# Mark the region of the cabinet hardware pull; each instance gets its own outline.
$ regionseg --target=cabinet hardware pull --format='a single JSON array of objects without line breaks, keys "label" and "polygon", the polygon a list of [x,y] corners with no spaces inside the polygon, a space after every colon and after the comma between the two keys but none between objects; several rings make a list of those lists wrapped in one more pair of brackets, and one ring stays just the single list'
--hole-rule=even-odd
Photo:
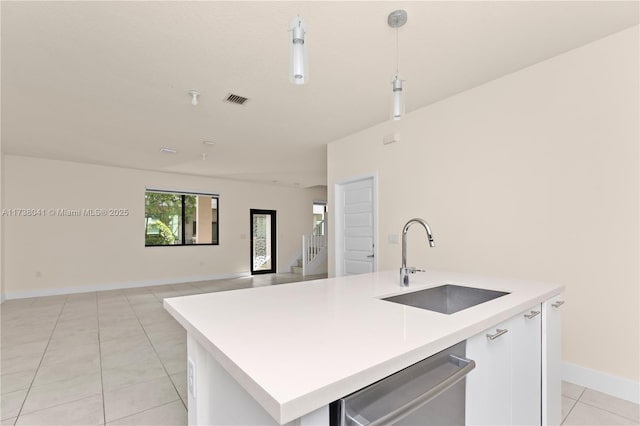
[{"label": "cabinet hardware pull", "polygon": [[552,307],[556,307],[557,308],[561,306],[566,302],[563,301],[558,301],[554,303],[552,303]]},{"label": "cabinet hardware pull", "polygon": [[528,319],[531,319],[540,314],[540,311],[535,311],[533,310],[529,313],[531,314],[524,314],[524,317]]},{"label": "cabinet hardware pull", "polygon": [[508,329],[496,329],[496,333],[492,335],[490,334],[486,334],[486,336],[489,340],[493,340],[499,337],[508,332]]}]

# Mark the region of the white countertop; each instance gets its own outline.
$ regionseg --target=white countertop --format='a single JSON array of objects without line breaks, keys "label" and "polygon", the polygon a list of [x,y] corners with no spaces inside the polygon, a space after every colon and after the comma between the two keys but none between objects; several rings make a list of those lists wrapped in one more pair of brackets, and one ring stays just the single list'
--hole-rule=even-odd
[{"label": "white countertop", "polygon": [[[429,270],[411,276],[411,286],[406,289],[399,287],[399,271],[391,271],[329,279],[165,299],[164,307],[281,425],[310,412],[516,315],[528,308],[561,293],[562,286]],[[443,285],[454,284],[508,292],[510,294],[450,315],[379,300],[383,297]]]}]

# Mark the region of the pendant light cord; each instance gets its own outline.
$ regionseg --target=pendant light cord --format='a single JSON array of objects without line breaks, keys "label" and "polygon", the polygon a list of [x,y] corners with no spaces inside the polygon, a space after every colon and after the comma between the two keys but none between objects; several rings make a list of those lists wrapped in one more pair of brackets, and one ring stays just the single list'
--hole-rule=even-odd
[{"label": "pendant light cord", "polygon": [[396,26],[396,77],[398,77],[399,71],[399,30]]}]

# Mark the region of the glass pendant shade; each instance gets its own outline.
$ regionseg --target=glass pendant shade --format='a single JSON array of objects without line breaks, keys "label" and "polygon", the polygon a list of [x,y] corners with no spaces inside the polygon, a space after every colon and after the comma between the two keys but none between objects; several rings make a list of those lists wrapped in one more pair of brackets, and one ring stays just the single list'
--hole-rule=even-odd
[{"label": "glass pendant shade", "polygon": [[404,81],[397,76],[396,76],[392,82],[393,95],[392,100],[392,119],[397,120],[401,119],[405,112],[404,101],[403,85]]},{"label": "glass pendant shade", "polygon": [[298,17],[291,22],[289,34],[290,55],[289,78],[291,83],[300,85],[305,84],[308,80],[308,58],[307,49],[305,41],[306,33],[306,27],[304,21]]}]

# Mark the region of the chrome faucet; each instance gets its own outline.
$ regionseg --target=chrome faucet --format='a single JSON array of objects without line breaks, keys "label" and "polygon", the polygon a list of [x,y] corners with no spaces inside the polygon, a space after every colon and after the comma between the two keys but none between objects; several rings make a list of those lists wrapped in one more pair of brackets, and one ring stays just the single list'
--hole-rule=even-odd
[{"label": "chrome faucet", "polygon": [[400,269],[400,285],[405,287],[409,286],[409,275],[419,271],[422,272],[414,267],[406,267],[407,243],[406,239],[408,230],[414,223],[418,223],[423,226],[427,234],[429,245],[431,247],[435,247],[435,243],[432,234],[431,230],[428,224],[425,220],[419,218],[415,218],[408,221],[405,225],[402,232],[402,265]]}]

